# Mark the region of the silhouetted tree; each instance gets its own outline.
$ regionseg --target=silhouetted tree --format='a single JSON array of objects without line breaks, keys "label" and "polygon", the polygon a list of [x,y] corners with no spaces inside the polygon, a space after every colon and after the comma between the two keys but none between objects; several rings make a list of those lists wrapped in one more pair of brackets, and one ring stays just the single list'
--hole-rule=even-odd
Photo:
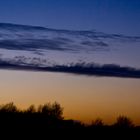
[{"label": "silhouetted tree", "polygon": [[63,116],[63,109],[60,105],[60,103],[59,105],[56,101],[54,104],[46,103],[48,104],[40,105],[38,108],[38,113],[44,114],[45,116],[50,117],[56,119],[63,119],[62,114]]},{"label": "silhouetted tree", "polygon": [[24,113],[36,113],[36,109],[34,105],[32,105],[24,111],[26,112]]},{"label": "silhouetted tree", "polygon": [[119,116],[117,119],[116,124],[115,122],[114,126],[124,128],[129,128],[134,127],[134,125],[132,121],[130,121],[132,120],[127,117],[123,116]]},{"label": "silhouetted tree", "polygon": [[18,112],[18,110],[16,106],[15,106],[13,102],[3,105],[0,106],[0,113],[14,113]]},{"label": "silhouetted tree", "polygon": [[60,105],[60,103],[59,105],[56,101],[53,105],[52,103],[52,115],[56,117],[58,119],[63,119],[62,114],[63,116],[63,109]]}]

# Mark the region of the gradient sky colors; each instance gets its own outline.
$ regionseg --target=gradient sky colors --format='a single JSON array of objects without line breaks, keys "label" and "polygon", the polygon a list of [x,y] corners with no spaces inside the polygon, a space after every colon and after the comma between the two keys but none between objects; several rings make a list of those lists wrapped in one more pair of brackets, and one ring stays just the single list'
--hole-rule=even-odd
[{"label": "gradient sky colors", "polygon": [[140,22],[140,1],[138,0],[11,0],[1,0],[0,3],[0,22],[6,22],[31,25],[39,25],[48,27],[53,28],[64,29],[85,30],[94,29],[105,32],[112,33],[120,33],[132,35],[140,35],[140,30],[139,26]]},{"label": "gradient sky colors", "polygon": [[[0,0],[0,23],[16,23],[14,24],[0,24],[0,62],[5,62],[9,64],[16,62],[15,64],[21,64],[18,58],[24,57],[27,62],[33,58],[42,58],[58,64],[62,63],[77,62],[77,60],[102,64],[106,64],[111,63],[129,67],[140,68],[140,47],[140,1],[138,0]],[[34,72],[20,71],[2,70],[0,69],[0,104],[2,103],[13,102],[22,108],[24,108],[32,104],[40,104],[57,101],[64,107],[64,117],[79,120],[86,122],[90,122],[98,117],[103,119],[107,123],[111,123],[120,115],[125,115],[133,119],[136,124],[140,124],[140,112],[139,108],[140,104],[140,79],[118,78],[102,77],[74,75],[45,72]],[[21,28],[15,24],[43,26],[47,28],[41,31],[32,26],[28,26],[28,31],[26,26]],[[91,30],[91,32],[75,32],[69,30]],[[67,51],[61,48],[62,43],[67,50],[70,46],[73,51]],[[55,41],[61,42],[51,48]],[[55,28],[60,30],[47,29],[49,28]],[[84,44],[81,49],[81,42]],[[48,43],[51,46],[44,46]],[[35,44],[38,48],[34,48]],[[37,50],[41,49],[41,53]],[[77,52],[73,50],[77,48]],[[26,47],[28,47],[24,49],[21,47]],[[13,43],[12,48],[10,45]]]},{"label": "gradient sky colors", "polygon": [[1,70],[0,73],[1,80],[0,81],[0,103],[5,103],[14,101],[20,108],[25,108],[32,104],[39,105],[48,102],[52,102],[56,101],[60,103],[64,108],[64,115],[66,118],[80,120],[84,122],[88,123],[97,118],[102,118],[106,123],[110,123],[114,122],[117,116],[121,115],[125,115],[130,117],[136,124],[140,124],[140,112],[139,108],[140,92],[139,85],[140,87],[140,81],[135,79],[111,78],[106,78],[79,76],[62,74],[48,73],[33,72],[13,71],[5,71]]}]

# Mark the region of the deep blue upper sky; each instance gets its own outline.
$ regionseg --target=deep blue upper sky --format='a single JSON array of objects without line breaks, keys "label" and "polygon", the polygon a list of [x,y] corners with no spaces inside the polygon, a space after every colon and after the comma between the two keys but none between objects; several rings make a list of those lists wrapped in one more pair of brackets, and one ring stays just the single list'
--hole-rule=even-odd
[{"label": "deep blue upper sky", "polygon": [[140,0],[0,0],[0,22],[5,22],[22,24],[39,25],[48,27],[53,28],[65,29],[84,30],[97,29],[95,30],[111,33],[121,33],[131,35],[140,35]]}]

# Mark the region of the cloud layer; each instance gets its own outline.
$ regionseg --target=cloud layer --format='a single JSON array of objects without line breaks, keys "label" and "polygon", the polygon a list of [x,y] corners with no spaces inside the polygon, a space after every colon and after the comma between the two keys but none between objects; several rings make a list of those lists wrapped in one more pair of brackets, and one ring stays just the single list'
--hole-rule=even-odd
[{"label": "cloud layer", "polygon": [[[122,77],[131,78],[140,78],[140,70],[135,68],[128,67],[123,67],[116,65],[121,63],[113,60],[120,60],[125,55],[131,53],[130,49],[136,50],[136,53],[139,52],[140,37],[132,37],[123,35],[109,34],[98,32],[94,30],[88,31],[82,31],[60,30],[52,29],[41,27],[22,25],[10,24],[0,23],[0,69],[5,69],[24,70],[58,72],[75,74],[79,75],[94,76]],[[104,59],[108,57],[110,66],[105,64]],[[96,57],[99,59],[98,63],[102,63],[102,65],[97,64],[93,63]],[[81,56],[84,63],[77,63]],[[104,55],[98,51],[102,51],[103,53],[107,52],[109,53]],[[116,50],[120,50],[117,53],[122,55],[116,55]],[[127,56],[130,58],[131,54]],[[135,53],[134,51],[132,57]],[[50,62],[46,61],[49,60]]]},{"label": "cloud layer", "polygon": [[114,77],[131,78],[140,78],[140,69],[137,69],[129,67],[122,67],[118,65],[112,64],[101,65],[92,63],[93,64],[80,63],[65,65],[60,65],[44,66],[40,66],[37,64],[29,64],[16,62],[16,63],[11,61],[11,62],[0,60],[0,69],[17,70],[33,71],[50,72],[55,72],[64,73],[80,75],[91,76],[98,76],[103,77],[101,76],[110,77]]},{"label": "cloud layer", "polygon": [[83,51],[92,51],[109,50],[111,46],[112,48],[112,43],[115,45],[119,45],[115,43],[117,42],[123,44],[125,43],[140,42],[140,37],[133,37],[121,35],[112,34],[108,34],[100,32],[94,31],[96,30],[86,31],[81,31],[61,30],[52,29],[41,27],[22,25],[10,24],[0,23],[0,48],[4,49],[13,50],[19,50],[34,51],[42,49],[46,50],[50,50],[55,51],[53,50],[60,51],[72,51],[76,52]]}]

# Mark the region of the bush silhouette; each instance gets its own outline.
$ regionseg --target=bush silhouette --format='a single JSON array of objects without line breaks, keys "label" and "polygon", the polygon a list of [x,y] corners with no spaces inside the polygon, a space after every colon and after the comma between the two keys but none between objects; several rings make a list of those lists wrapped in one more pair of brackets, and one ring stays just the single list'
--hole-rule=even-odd
[{"label": "bush silhouette", "polygon": [[32,106],[28,106],[30,107],[26,109],[25,112],[26,113],[30,113],[31,114],[36,113],[36,109],[34,105],[30,105]]},{"label": "bush silhouette", "polygon": [[104,126],[104,124],[102,120],[103,119],[97,118],[94,122],[93,120],[91,126],[94,127],[100,127]]},{"label": "bush silhouette", "polygon": [[63,108],[59,105],[61,104],[59,104],[56,102],[52,104],[49,103],[42,105],[39,106],[37,112],[41,114],[46,115],[44,116],[51,118],[49,117],[56,119],[63,119],[62,114],[63,116]]},{"label": "bush silhouette", "polygon": [[117,119],[116,124],[115,122],[114,126],[124,128],[130,128],[134,127],[134,125],[132,121],[130,121],[132,120],[127,117],[123,116],[119,116]]},{"label": "bush silhouette", "polygon": [[3,105],[0,106],[0,113],[14,113],[18,112],[18,110],[16,106],[15,106],[13,102]]}]

